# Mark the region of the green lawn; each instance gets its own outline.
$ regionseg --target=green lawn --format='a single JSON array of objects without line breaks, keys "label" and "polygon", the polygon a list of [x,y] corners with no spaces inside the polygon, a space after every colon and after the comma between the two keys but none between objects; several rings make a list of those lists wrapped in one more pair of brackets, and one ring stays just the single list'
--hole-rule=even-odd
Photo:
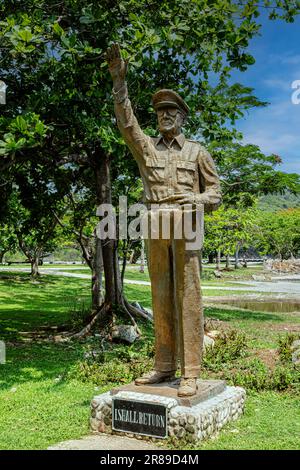
[{"label": "green lawn", "polygon": [[[201,445],[200,449],[211,450],[222,450],[226,449],[235,450],[277,450],[290,449],[299,450],[300,446],[300,397],[270,392],[248,393],[244,415],[237,421],[229,424],[221,431],[218,437],[212,440],[208,440]],[[200,446],[186,446],[185,449],[196,449]]]},{"label": "green lawn", "polygon": [[[0,366],[0,449],[44,449],[56,442],[79,437],[88,433],[89,403],[94,394],[98,394],[111,388],[112,383],[96,386],[98,382],[83,380],[82,376],[70,373],[83,361],[88,342],[54,343],[43,340],[32,340],[29,334],[47,326],[70,325],[72,311],[89,305],[90,283],[88,279],[69,278],[54,276],[42,276],[36,281],[31,281],[27,274],[12,273],[0,273],[0,340],[6,341],[7,353],[7,363]],[[251,392],[248,397],[245,415],[239,421],[232,424],[220,433],[220,438],[201,444],[201,448],[218,449],[293,449],[299,447],[300,436],[299,429],[299,395],[295,393],[264,391],[257,393]],[[221,324],[244,332],[252,349],[265,350],[276,347],[278,336],[286,334],[287,329],[296,330],[300,324],[300,314],[264,313],[211,307],[206,309],[206,315],[213,319],[221,320]],[[146,307],[152,307],[149,286],[125,285],[125,293],[131,301],[136,300]],[[124,347],[115,362],[128,361]],[[152,340],[151,328],[142,325],[148,342]],[[134,345],[131,349],[136,355],[144,341],[140,341],[138,345]]]}]

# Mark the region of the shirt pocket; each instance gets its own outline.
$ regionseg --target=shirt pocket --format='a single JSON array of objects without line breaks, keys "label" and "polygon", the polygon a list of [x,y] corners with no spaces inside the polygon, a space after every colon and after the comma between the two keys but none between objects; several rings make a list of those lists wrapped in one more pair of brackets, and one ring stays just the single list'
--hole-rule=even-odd
[{"label": "shirt pocket", "polygon": [[194,183],[195,173],[196,167],[195,162],[187,161],[178,161],[176,165],[177,169],[177,183],[180,184],[187,185],[191,187],[191,190]]},{"label": "shirt pocket", "polygon": [[165,177],[165,168],[166,164],[165,160],[157,158],[153,158],[147,157],[146,160],[146,169],[147,177],[150,182],[156,183],[160,183],[164,181]]}]

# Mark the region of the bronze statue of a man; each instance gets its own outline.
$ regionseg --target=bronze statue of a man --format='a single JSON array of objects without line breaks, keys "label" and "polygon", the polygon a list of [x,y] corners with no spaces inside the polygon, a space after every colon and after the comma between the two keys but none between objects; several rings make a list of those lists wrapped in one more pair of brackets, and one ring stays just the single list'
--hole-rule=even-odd
[{"label": "bronze statue of a man", "polygon": [[[144,201],[149,206],[154,203],[163,205],[171,214],[174,228],[176,211],[188,204],[201,210],[204,206],[217,207],[221,199],[219,179],[212,159],[209,153],[197,142],[186,139],[181,129],[189,111],[188,106],[178,94],[171,90],[163,89],[154,94],[152,102],[157,115],[160,134],[157,138],[151,138],[142,131],[133,112],[129,98],[125,79],[127,66],[121,56],[119,45],[114,43],[107,51],[106,57],[113,82],[113,93],[115,104],[115,112],[119,129],[125,141],[138,164],[144,187]],[[203,314],[200,281],[199,250],[186,250],[186,238],[177,239],[172,232],[168,238],[148,238],[147,245],[149,270],[151,281],[155,336],[155,369],[135,381],[136,385],[152,384],[174,379],[177,366],[178,355],[181,363],[181,379],[178,391],[178,396],[191,396],[196,393],[201,361],[204,330]]]}]

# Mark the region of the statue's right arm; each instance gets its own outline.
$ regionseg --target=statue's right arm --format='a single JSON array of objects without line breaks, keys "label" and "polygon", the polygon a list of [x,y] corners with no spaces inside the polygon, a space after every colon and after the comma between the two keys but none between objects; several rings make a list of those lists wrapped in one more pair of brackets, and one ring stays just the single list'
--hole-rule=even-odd
[{"label": "statue's right arm", "polygon": [[113,90],[115,114],[117,119],[118,126],[123,137],[126,143],[132,152],[136,160],[139,161],[143,158],[144,148],[150,140],[142,131],[134,114],[128,95],[127,87],[125,78],[127,65],[121,57],[120,49],[118,44],[113,44],[107,51],[106,57],[113,82]]}]

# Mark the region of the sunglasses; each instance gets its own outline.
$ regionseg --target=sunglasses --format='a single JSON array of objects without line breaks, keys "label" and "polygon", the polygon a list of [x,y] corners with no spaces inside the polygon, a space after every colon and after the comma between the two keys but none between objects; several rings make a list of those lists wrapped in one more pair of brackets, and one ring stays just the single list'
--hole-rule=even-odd
[{"label": "sunglasses", "polygon": [[177,115],[178,111],[178,109],[174,108],[170,108],[166,109],[162,108],[157,110],[157,115],[161,117],[162,116],[165,114],[173,117]]}]

